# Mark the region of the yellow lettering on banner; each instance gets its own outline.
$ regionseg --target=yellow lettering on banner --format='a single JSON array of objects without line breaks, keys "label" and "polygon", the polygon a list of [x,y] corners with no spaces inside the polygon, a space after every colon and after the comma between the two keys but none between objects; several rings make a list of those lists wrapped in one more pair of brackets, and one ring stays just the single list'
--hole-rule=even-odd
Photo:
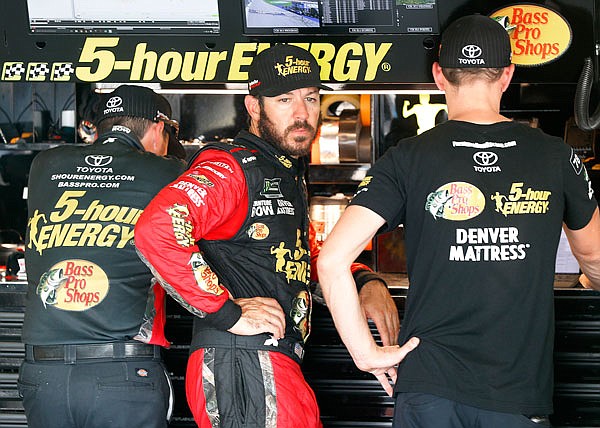
[{"label": "yellow lettering on banner", "polygon": [[391,48],[393,43],[382,43],[377,50],[374,43],[365,43],[364,47],[367,60],[367,68],[365,74],[364,81],[373,81],[376,77],[377,71],[383,60]]},{"label": "yellow lettering on banner", "polygon": [[79,63],[95,63],[95,71],[92,73],[92,66],[88,67],[80,66],[77,67],[75,73],[79,80],[88,82],[101,81],[108,77],[112,73],[115,62],[115,56],[113,52],[105,49],[98,49],[104,47],[116,47],[119,42],[119,37],[108,37],[106,38],[87,38],[82,49],[79,59]]},{"label": "yellow lettering on banner", "polygon": [[182,68],[182,62],[183,62],[181,54],[178,52],[170,51],[166,52],[160,57],[157,68],[157,76],[160,80],[165,81],[172,81],[176,79],[179,75]]},{"label": "yellow lettering on banner", "polygon": [[[255,53],[259,53],[270,46],[270,43],[234,43],[230,59],[228,51],[203,51],[197,52],[170,50],[163,53],[158,53],[150,49],[148,43],[144,42],[136,44],[131,61],[125,60],[116,60],[116,51],[110,49],[117,47],[120,39],[116,37],[90,37],[85,40],[79,59],[80,64],[75,71],[78,79],[87,82],[97,82],[107,79],[114,70],[129,70],[129,80],[134,82],[158,80],[167,82],[179,79],[183,81],[213,81],[216,77],[222,62],[226,67],[228,59],[227,81],[247,81],[247,68],[252,62]],[[331,43],[304,43],[290,43],[308,51],[315,57],[320,68],[320,76],[323,81],[371,81],[375,79],[385,57],[391,48],[392,43],[368,43],[350,42],[337,46]],[[363,77],[359,77],[361,69],[366,71]],[[293,64],[299,68],[302,64]]]},{"label": "yellow lettering on banner", "polygon": [[[158,58],[157,53],[152,51],[146,51],[147,43],[139,43],[136,47],[132,63],[130,75],[130,80],[134,81],[145,80],[153,80]],[[144,70],[144,75],[142,80],[142,70]]]},{"label": "yellow lettering on banner", "polygon": [[333,72],[333,78],[337,81],[341,81],[356,80],[359,72],[361,61],[360,59],[351,60],[347,57],[351,53],[358,56],[362,55],[363,51],[362,46],[356,42],[343,44],[338,51],[334,65]]},{"label": "yellow lettering on banner", "polygon": [[228,76],[228,80],[239,80],[243,81],[248,79],[247,72],[241,72],[240,68],[243,66],[248,66],[252,63],[253,57],[243,55],[247,52],[255,52],[257,49],[257,43],[236,43],[233,50],[230,68]]},{"label": "yellow lettering on banner", "polygon": [[194,67],[194,61],[196,54],[193,52],[186,52],[184,56],[181,74],[182,81],[186,81],[201,80],[204,78],[208,56],[208,52],[198,52],[198,56]]},{"label": "yellow lettering on banner", "polygon": [[328,43],[313,43],[310,48],[310,53],[315,57],[320,68],[320,74],[321,80],[330,80],[331,73],[332,67],[331,63],[334,59],[336,54],[335,48],[332,44]]},{"label": "yellow lettering on banner", "polygon": [[227,59],[228,51],[224,51],[220,52],[210,52],[207,68],[206,75],[204,80],[214,80],[216,76],[219,63]]}]

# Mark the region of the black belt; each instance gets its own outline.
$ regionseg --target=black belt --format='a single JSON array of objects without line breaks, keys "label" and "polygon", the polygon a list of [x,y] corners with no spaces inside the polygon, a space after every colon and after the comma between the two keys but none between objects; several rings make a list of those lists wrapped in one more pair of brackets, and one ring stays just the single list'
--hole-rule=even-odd
[{"label": "black belt", "polygon": [[80,360],[97,360],[108,359],[113,360],[133,358],[144,358],[161,359],[160,347],[155,345],[150,345],[138,342],[108,342],[106,343],[83,344],[47,345],[25,345],[26,356],[26,360],[31,362],[42,361],[63,361],[67,364],[72,364]]},{"label": "black belt", "polygon": [[282,353],[290,357],[298,363],[302,362],[304,355],[304,344],[298,341],[285,338],[273,341],[270,335],[266,334],[260,334],[252,336],[247,336],[235,335],[226,331],[222,331],[210,328],[206,329],[198,328],[193,335],[190,351],[193,352],[198,349],[212,347],[220,347],[264,350]]}]

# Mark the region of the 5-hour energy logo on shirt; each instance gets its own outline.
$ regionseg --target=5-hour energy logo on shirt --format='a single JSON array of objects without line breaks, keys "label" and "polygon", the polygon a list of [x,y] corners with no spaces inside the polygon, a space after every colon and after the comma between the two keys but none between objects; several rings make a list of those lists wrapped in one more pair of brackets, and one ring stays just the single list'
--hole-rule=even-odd
[{"label": "5-hour energy logo on shirt", "polygon": [[548,212],[549,207],[551,192],[546,190],[539,190],[530,188],[524,189],[524,182],[516,182],[512,183],[510,191],[508,195],[504,195],[497,192],[490,197],[495,203],[495,211],[502,214],[506,217],[509,215],[524,214],[544,214]]}]

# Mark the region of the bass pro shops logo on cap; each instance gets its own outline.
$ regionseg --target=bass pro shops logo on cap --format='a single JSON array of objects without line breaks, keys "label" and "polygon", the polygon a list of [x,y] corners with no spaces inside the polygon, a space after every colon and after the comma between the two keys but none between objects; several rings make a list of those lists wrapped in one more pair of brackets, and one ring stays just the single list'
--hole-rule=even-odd
[{"label": "bass pro shops logo on cap", "polygon": [[118,96],[114,96],[110,98],[109,98],[106,103],[106,107],[103,112],[104,115],[111,113],[122,112],[124,111],[123,106],[122,107],[123,102],[122,98]]}]

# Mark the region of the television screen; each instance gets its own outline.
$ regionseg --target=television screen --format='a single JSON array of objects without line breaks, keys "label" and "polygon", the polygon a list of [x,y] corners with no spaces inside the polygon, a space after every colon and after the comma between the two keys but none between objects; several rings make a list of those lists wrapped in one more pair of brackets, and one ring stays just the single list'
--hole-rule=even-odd
[{"label": "television screen", "polygon": [[436,0],[267,0],[243,0],[244,30],[245,34],[262,35],[310,34],[343,35],[413,33],[424,33],[433,34],[438,32],[438,22]]},{"label": "television screen", "polygon": [[101,0],[27,0],[28,17],[30,31],[34,33],[93,33],[110,34],[185,33],[218,34],[220,27],[218,0]]}]

